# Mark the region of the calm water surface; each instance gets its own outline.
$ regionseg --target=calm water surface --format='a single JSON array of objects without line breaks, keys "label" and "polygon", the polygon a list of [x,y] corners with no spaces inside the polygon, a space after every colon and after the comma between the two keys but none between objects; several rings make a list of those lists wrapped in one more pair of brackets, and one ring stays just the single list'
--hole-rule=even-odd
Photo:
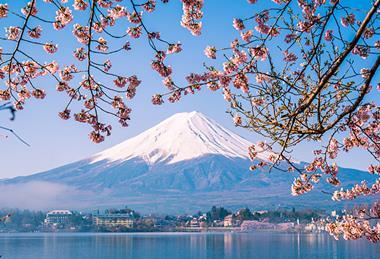
[{"label": "calm water surface", "polygon": [[224,258],[342,258],[375,258],[380,259],[380,244],[370,244],[364,240],[360,241],[336,241],[326,234],[300,234],[266,233],[260,233],[156,233],[100,234],[96,233],[68,234],[0,234],[0,253],[4,259],[88,259],[106,258],[104,259],[134,258],[138,259],[177,258],[183,259],[190,258],[213,258],[217,259]]}]

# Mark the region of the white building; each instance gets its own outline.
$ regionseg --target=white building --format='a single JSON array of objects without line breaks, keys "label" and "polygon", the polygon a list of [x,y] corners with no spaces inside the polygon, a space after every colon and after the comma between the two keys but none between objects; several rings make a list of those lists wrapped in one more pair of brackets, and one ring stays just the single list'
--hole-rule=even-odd
[{"label": "white building", "polygon": [[133,228],[134,224],[134,221],[130,214],[105,214],[101,215],[94,215],[93,218],[93,223],[98,226],[112,227],[123,226],[129,228]]},{"label": "white building", "polygon": [[49,211],[46,215],[45,222],[45,224],[65,224],[69,223],[73,215],[73,214],[71,211],[67,210],[51,210],[53,211]]}]

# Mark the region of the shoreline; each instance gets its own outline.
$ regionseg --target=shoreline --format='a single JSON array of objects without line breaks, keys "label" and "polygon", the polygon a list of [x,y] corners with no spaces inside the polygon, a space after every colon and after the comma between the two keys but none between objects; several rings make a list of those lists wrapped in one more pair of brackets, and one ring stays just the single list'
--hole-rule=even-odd
[{"label": "shoreline", "polygon": [[79,235],[98,235],[96,234],[103,235],[101,234],[110,235],[121,235],[126,234],[130,235],[135,234],[158,234],[156,235],[163,234],[224,234],[228,233],[233,234],[247,234],[262,233],[285,234],[326,234],[328,233],[323,231],[317,232],[293,231],[284,231],[267,229],[261,229],[263,230],[258,229],[253,231],[220,231],[216,230],[200,231],[183,231],[185,230],[179,231],[141,231],[119,232],[101,232],[91,231],[87,232],[61,231],[52,231],[48,232],[44,231],[26,232],[0,232],[0,236],[4,235],[31,234],[29,235],[36,234],[46,234],[53,235],[58,234],[58,235],[62,234]]},{"label": "shoreline", "polygon": [[232,236],[257,236],[255,237],[264,236],[271,236],[275,237],[280,236],[286,237],[286,236],[295,238],[300,237],[310,237],[317,238],[321,237],[334,238],[327,233],[296,233],[282,232],[260,231],[255,232],[132,232],[116,233],[94,232],[78,232],[74,233],[66,232],[56,232],[52,233],[42,232],[32,232],[4,233],[0,233],[0,241],[6,239],[10,238],[21,239],[26,238],[37,239],[64,238],[68,237],[77,238],[82,239],[80,238],[103,237],[128,237],[165,237],[196,236]]}]

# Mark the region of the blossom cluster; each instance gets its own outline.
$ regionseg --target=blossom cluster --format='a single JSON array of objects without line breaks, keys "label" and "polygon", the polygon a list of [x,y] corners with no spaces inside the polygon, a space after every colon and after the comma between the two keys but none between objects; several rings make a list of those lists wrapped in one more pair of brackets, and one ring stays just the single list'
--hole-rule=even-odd
[{"label": "blossom cluster", "polygon": [[360,196],[365,195],[363,196],[374,195],[380,193],[380,178],[376,180],[376,182],[370,187],[368,187],[366,181],[363,181],[359,184],[355,184],[351,189],[335,191],[332,196],[332,199],[336,201],[347,200],[352,200]]},{"label": "blossom cluster", "polygon": [[371,223],[371,219],[380,219],[380,202],[375,202],[371,209],[365,208],[360,208],[355,210],[354,213],[345,215],[341,217],[338,217],[335,221],[326,223],[326,229],[334,238],[338,240],[342,236],[346,240],[356,240],[363,237],[374,243],[380,242],[380,223],[375,221],[372,225]]},{"label": "blossom cluster", "polygon": [[[287,0],[278,0],[270,2],[262,10],[257,8],[250,18],[239,17],[232,19],[232,26],[239,34],[228,45],[220,48],[212,45],[205,46],[204,53],[207,58],[215,60],[222,59],[219,65],[206,66],[206,72],[192,73],[186,77],[188,85],[180,88],[169,89],[169,100],[181,98],[181,96],[198,91],[205,87],[213,91],[220,90],[230,107],[229,111],[236,126],[250,129],[264,136],[271,141],[265,146],[280,147],[278,151],[269,157],[270,164],[260,159],[260,148],[256,145],[250,146],[248,151],[251,159],[259,162],[251,166],[251,171],[265,167],[298,173],[291,188],[292,195],[300,195],[309,192],[324,178],[330,184],[337,187],[342,184],[338,176],[339,168],[336,160],[342,153],[349,152],[354,148],[360,148],[368,152],[375,160],[368,168],[368,172],[374,175],[375,184],[368,188],[364,183],[357,184],[350,190],[338,190],[331,194],[334,200],[352,199],[362,195],[372,195],[378,193],[378,182],[380,151],[380,117],[379,105],[373,85],[380,63],[380,42],[374,37],[379,31],[380,25],[375,15],[380,5],[380,1],[376,1],[365,10],[366,15],[359,14],[358,10],[345,5],[342,1],[296,1],[297,5]],[[305,140],[318,144],[322,143],[321,148],[314,151],[314,159],[303,168],[293,162],[289,154],[292,148]],[[156,94],[152,99],[153,104],[163,104],[166,94]],[[280,56],[282,62],[278,62]]]},{"label": "blossom cluster", "polygon": [[189,30],[193,35],[197,36],[201,34],[202,24],[201,20],[203,16],[202,8],[205,1],[201,0],[181,0],[183,4],[183,17],[182,15],[181,25]]},{"label": "blossom cluster", "polygon": [[[44,89],[37,88],[34,82],[38,77],[50,75],[56,82],[56,91],[66,93],[68,100],[67,104],[62,111],[58,113],[59,117],[66,120],[72,117],[79,122],[89,124],[92,128],[89,137],[95,143],[101,142],[111,134],[112,126],[100,121],[105,114],[114,115],[122,126],[128,126],[131,111],[126,102],[134,97],[141,82],[136,75],[125,76],[113,73],[112,55],[124,51],[131,51],[131,44],[126,38],[136,39],[145,36],[155,54],[151,67],[163,77],[163,81],[170,91],[177,87],[171,78],[172,68],[164,63],[167,55],[175,54],[183,51],[181,42],[171,43],[161,38],[160,32],[149,31],[148,27],[144,22],[143,14],[155,11],[157,5],[156,0],[148,0],[142,4],[129,1],[123,5],[122,0],[98,0],[92,1],[76,0],[70,5],[69,1],[44,0],[47,11],[43,13],[37,11],[37,0],[31,0],[20,10],[24,17],[23,24],[6,27],[5,35],[7,40],[16,42],[16,49],[5,51],[0,47],[0,56],[7,58],[1,63],[0,72],[0,79],[5,81],[6,89],[0,88],[0,100],[13,100],[15,108],[20,110],[24,108],[25,101],[30,98],[43,99],[47,94]],[[41,46],[45,52],[52,55],[59,52],[58,44],[50,41],[45,43],[38,41],[42,37],[44,28],[50,24],[57,32],[72,25],[72,36],[82,45],[72,50],[74,59],[80,63],[60,64],[54,61],[47,63],[40,62],[33,54],[27,52],[26,44]],[[184,13],[181,24],[187,28],[194,34],[200,35],[203,1],[196,1],[183,1]],[[119,20],[126,20],[130,25],[125,31],[124,35],[114,34],[111,27],[116,26]],[[16,11],[10,10],[8,4],[0,4],[0,19],[7,18],[11,16],[19,16]],[[180,98],[181,92],[174,92],[169,99],[174,102]],[[83,106],[78,112],[74,112],[74,100]],[[110,48],[118,43],[120,47],[116,49]],[[86,14],[86,19],[75,19]],[[165,4],[169,0],[160,0]],[[18,61],[26,57],[26,61]],[[107,76],[112,80],[104,80]]]}]

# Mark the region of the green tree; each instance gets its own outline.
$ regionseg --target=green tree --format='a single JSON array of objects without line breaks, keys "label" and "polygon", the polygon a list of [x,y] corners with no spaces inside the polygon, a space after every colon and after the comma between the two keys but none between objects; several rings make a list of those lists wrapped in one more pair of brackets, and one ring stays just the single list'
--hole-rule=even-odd
[{"label": "green tree", "polygon": [[222,207],[219,207],[213,206],[209,212],[207,212],[207,217],[209,221],[219,220],[223,220],[226,216],[232,214],[231,212]]}]

